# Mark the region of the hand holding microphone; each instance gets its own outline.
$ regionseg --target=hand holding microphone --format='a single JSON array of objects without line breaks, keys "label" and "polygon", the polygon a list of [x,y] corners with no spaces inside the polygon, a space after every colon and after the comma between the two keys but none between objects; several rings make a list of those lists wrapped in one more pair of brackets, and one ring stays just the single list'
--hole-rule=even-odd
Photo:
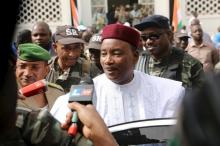
[{"label": "hand holding microphone", "polygon": [[[92,102],[93,88],[94,88],[92,84],[92,79],[88,78],[84,78],[80,81],[79,85],[72,85],[71,87],[69,99],[69,103],[74,102],[78,102],[85,105],[87,104],[91,104]],[[69,144],[71,144],[72,140],[73,139],[74,139],[78,131],[78,130],[83,131],[81,130],[82,126],[82,124],[79,120],[78,122],[78,115],[76,111],[74,110],[72,110],[72,114],[71,123],[70,127],[68,129],[68,133],[70,137],[69,140]]]},{"label": "hand holding microphone", "polygon": [[[77,113],[79,120],[83,123],[82,132],[83,134],[86,138],[91,140],[94,146],[118,146],[118,145],[114,138],[111,134],[106,125],[104,121],[96,110],[94,106],[90,104],[86,105],[83,105],[77,102],[73,102],[68,104],[69,108],[74,109]],[[70,113],[68,118],[69,120],[71,119],[71,115]],[[68,123],[67,121],[66,125]]]}]

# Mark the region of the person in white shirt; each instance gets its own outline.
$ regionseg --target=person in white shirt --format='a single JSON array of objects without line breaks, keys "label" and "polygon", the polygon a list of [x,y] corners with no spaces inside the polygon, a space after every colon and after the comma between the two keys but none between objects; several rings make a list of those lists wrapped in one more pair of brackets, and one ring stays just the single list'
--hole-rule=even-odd
[{"label": "person in white shirt", "polygon": [[[185,93],[185,89],[182,87],[182,83],[180,82],[162,78],[148,75],[144,73],[134,70],[135,64],[137,63],[139,54],[137,49],[139,45],[140,35],[137,31],[130,27],[119,24],[111,24],[104,27],[102,34],[101,56],[100,61],[104,71],[104,74],[100,75],[93,79],[94,83],[95,93],[93,98],[95,102],[95,105],[97,110],[108,126],[126,122],[145,119],[166,118],[170,118],[175,117],[175,113],[179,104]],[[68,110],[67,105],[69,94],[59,97],[51,111],[52,115],[62,122],[65,118],[66,114],[65,114]]]},{"label": "person in white shirt", "polygon": [[140,23],[141,17],[141,12],[138,7],[138,5],[139,4],[135,3],[133,5],[133,10],[130,12],[133,18],[132,25],[133,26],[139,23]]}]

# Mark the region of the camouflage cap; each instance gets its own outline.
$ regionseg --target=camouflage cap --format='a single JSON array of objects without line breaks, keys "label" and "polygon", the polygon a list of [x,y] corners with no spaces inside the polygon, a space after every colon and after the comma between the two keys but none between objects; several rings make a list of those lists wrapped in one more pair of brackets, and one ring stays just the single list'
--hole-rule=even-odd
[{"label": "camouflage cap", "polygon": [[26,43],[24,44],[20,44],[18,47],[18,58],[22,60],[29,61],[47,61],[51,59],[51,57],[48,51],[44,49],[38,45],[31,43]]}]

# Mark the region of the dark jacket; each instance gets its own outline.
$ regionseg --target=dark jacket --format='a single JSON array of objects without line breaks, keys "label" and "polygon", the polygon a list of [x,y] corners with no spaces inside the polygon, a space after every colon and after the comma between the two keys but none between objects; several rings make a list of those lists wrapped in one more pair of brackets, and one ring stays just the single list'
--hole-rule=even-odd
[{"label": "dark jacket", "polygon": [[173,47],[170,52],[170,54],[166,56],[158,62],[156,63],[152,62],[153,59],[150,54],[146,51],[141,52],[139,58],[138,62],[135,69],[152,75],[156,75],[160,77],[167,78],[178,81],[182,82],[184,87],[192,88],[195,87],[200,87],[203,81],[203,77],[204,73],[202,65],[199,61],[190,55],[184,52],[183,50],[179,49]]}]

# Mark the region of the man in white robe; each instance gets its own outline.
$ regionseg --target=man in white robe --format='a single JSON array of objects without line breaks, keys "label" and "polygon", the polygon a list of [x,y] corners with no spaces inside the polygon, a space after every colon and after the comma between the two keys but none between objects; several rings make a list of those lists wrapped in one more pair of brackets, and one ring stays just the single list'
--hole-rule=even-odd
[{"label": "man in white robe", "polygon": [[[138,71],[134,71],[134,67],[138,60],[138,47],[140,39],[140,34],[132,28],[119,24],[112,24],[107,26],[103,29],[102,36],[101,54],[100,61],[104,71],[104,74],[100,75],[93,79],[94,83],[94,95],[93,99],[97,110],[108,126],[137,120],[161,118],[171,118],[175,117],[175,113],[181,100],[185,94],[185,90],[182,86],[181,82],[171,80],[153,76],[147,75],[144,73]],[[62,122],[65,118],[66,114],[65,114],[68,110],[67,105],[69,94],[66,94],[58,99],[51,111],[51,112],[56,118]]]}]

